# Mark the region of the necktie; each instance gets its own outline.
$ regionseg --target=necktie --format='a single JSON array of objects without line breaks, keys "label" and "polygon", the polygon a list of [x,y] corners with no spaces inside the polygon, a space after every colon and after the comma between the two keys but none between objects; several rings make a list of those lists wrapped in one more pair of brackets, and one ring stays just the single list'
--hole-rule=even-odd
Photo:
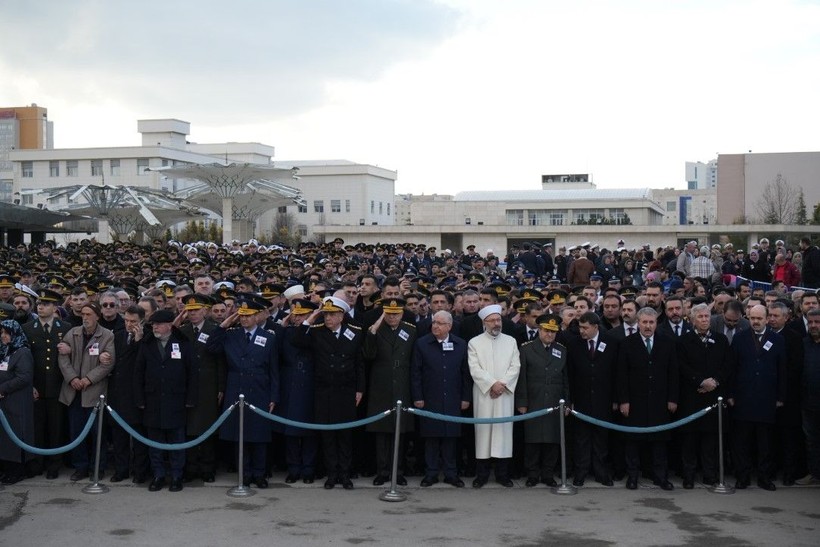
[{"label": "necktie", "polygon": [[44,324],[43,329],[44,327],[44,332],[47,337],[50,336],[50,328],[49,324]]},{"label": "necktie", "polygon": [[530,330],[529,336],[529,340],[534,340],[536,336],[536,331],[534,330]]},{"label": "necktie", "polygon": [[251,340],[251,334],[250,332],[246,332],[247,343],[250,344]]},{"label": "necktie", "polygon": [[197,339],[198,339],[200,333],[200,329],[198,327],[194,326],[193,328],[194,338]]},{"label": "necktie", "polygon": [[595,344],[594,340],[590,340],[588,341],[589,349],[589,355],[590,359],[593,359],[595,354]]},{"label": "necktie", "polygon": [[340,331],[338,331],[334,333],[335,338],[338,340],[340,335]]},{"label": "necktie", "polygon": [[734,329],[731,329],[727,328],[726,330],[726,334],[729,344],[733,343],[732,342],[733,337],[734,333]]},{"label": "necktie", "polygon": [[675,325],[675,334],[676,336],[680,336],[680,325]]},{"label": "necktie", "polygon": [[132,340],[132,334],[129,332],[127,336],[127,344],[131,344]]},{"label": "necktie", "polygon": [[632,326],[628,327],[628,335],[630,335],[634,334],[634,327],[630,327]]},{"label": "necktie", "polygon": [[652,347],[652,339],[650,338],[646,338],[645,341],[646,346],[648,353],[650,353],[651,355]]}]

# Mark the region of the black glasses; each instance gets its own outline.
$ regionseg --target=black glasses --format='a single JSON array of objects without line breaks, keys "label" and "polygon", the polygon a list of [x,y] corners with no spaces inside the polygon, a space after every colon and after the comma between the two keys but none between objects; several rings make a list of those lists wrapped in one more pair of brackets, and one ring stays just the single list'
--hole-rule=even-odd
[{"label": "black glasses", "polygon": [[118,307],[118,304],[114,303],[105,303],[101,304],[101,307],[106,308],[113,308]]}]

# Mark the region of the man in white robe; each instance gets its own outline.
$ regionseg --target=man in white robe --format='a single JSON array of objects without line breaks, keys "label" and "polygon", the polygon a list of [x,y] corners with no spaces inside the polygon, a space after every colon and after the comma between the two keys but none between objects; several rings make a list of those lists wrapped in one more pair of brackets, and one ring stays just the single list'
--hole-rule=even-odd
[{"label": "man in white robe", "polygon": [[[474,381],[473,392],[473,408],[475,418],[513,417],[514,413],[514,393],[520,369],[519,352],[515,338],[502,333],[502,311],[500,305],[490,305],[481,309],[478,314],[483,323],[484,333],[471,339],[468,345],[468,362],[471,375]],[[476,478],[473,482],[473,488],[480,488],[488,481],[491,465],[491,458],[495,458],[495,474],[497,482],[506,487],[514,486],[508,475],[508,462],[513,450],[513,422],[495,424],[475,424],[476,460]]]}]

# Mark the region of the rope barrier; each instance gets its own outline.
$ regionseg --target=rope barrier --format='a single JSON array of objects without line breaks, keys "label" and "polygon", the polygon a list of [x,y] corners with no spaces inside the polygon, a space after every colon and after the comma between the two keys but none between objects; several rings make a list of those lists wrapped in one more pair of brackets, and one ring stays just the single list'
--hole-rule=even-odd
[{"label": "rope barrier", "polygon": [[705,408],[677,421],[667,424],[645,427],[625,426],[604,421],[584,414],[574,410],[570,412],[576,417],[588,423],[609,429],[627,433],[652,433],[661,432],[677,428],[700,418],[718,406],[716,404]]},{"label": "rope barrier", "polygon": [[435,413],[416,408],[404,408],[403,410],[422,417],[443,421],[466,424],[494,424],[523,421],[543,416],[555,411],[561,407],[557,406],[551,408],[539,410],[516,416],[484,418],[473,418]]},{"label": "rope barrier", "polygon": [[220,417],[202,434],[198,437],[190,441],[179,443],[167,444],[154,441],[145,437],[131,427],[114,409],[107,405],[106,407],[114,420],[128,433],[136,440],[149,447],[161,450],[185,450],[201,444],[209,437],[223,424],[238,403],[234,403],[224,411]]},{"label": "rope barrier", "polygon": [[367,418],[362,419],[355,421],[332,424],[316,424],[296,421],[272,414],[246,403],[249,408],[261,417],[284,424],[305,429],[322,430],[337,430],[354,428],[376,422],[385,418],[395,411],[395,409],[391,409]]},{"label": "rope barrier", "polygon": [[48,449],[40,448],[29,445],[24,442],[16,435],[1,408],[0,411],[0,422],[11,440],[20,448],[29,453],[41,456],[50,456],[62,454],[71,451],[82,443],[89,433],[92,427],[98,411],[96,406],[89,417],[87,422],[77,438],[67,445],[60,447]]}]

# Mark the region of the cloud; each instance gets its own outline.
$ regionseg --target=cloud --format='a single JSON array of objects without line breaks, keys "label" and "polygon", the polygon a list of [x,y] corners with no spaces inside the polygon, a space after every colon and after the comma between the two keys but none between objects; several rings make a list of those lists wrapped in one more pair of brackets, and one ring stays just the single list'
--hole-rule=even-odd
[{"label": "cloud", "polygon": [[394,63],[424,55],[455,30],[460,12],[438,2],[405,0],[285,1],[218,2],[213,0],[173,2],[150,0],[145,2],[53,1],[15,2],[3,10],[4,28],[0,41],[0,59],[17,77],[47,82],[78,104],[93,104],[105,99],[129,105],[134,110],[188,117],[206,123],[226,122],[237,117],[293,115],[323,102],[329,81],[375,81]]}]

